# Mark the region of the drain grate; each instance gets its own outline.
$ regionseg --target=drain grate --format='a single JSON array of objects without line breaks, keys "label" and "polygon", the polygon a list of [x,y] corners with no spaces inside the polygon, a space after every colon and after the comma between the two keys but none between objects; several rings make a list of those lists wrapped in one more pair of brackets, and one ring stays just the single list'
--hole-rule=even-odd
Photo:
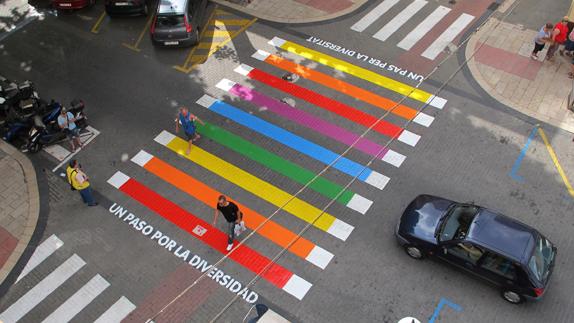
[{"label": "drain grate", "polygon": [[66,184],[66,182],[61,179],[55,174],[51,172],[46,172],[47,179],[49,190],[49,197],[50,203],[54,203],[62,201],[64,198],[64,190],[69,189],[69,188]]}]

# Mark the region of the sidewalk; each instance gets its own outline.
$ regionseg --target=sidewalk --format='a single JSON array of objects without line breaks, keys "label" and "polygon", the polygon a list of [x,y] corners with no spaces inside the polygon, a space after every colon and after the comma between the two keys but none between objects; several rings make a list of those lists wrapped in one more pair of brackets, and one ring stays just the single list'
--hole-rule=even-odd
[{"label": "sidewalk", "polygon": [[39,195],[35,170],[28,158],[16,149],[0,139],[0,174],[1,178],[0,185],[0,284],[4,281],[16,264],[26,248],[36,227],[39,214]]},{"label": "sidewalk", "polygon": [[237,10],[258,18],[272,22],[287,23],[305,23],[318,22],[336,18],[352,12],[356,10],[369,0],[212,0],[212,2]]},{"label": "sidewalk", "polygon": [[491,18],[479,32],[472,36],[466,48],[466,57],[469,58],[480,45],[484,44],[469,62],[468,66],[473,76],[483,89],[498,101],[524,114],[567,131],[574,133],[574,112],[567,109],[568,95],[573,86],[573,80],[568,78],[572,58],[556,54],[554,62],[544,61],[547,47],[537,55],[541,58],[538,61],[531,59],[530,55],[533,48],[533,40],[537,30],[527,30],[518,25],[514,25],[503,22],[494,29],[499,21]]}]

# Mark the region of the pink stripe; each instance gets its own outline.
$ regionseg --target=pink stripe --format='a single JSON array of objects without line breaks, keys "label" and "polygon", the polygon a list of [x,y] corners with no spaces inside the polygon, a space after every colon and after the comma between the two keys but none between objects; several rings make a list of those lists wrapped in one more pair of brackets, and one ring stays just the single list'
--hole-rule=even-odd
[{"label": "pink stripe", "polygon": [[[239,84],[235,84],[229,92],[262,108],[265,108],[274,113],[297,123],[317,132],[325,135],[347,145],[351,145],[360,136],[345,129],[316,117],[304,111],[296,109],[287,104],[281,102],[273,98],[267,96],[254,90],[243,86]],[[388,150],[388,149],[366,138],[362,138],[354,147],[363,152],[372,156],[376,156],[384,148],[384,152],[380,155],[381,159]]]},{"label": "pink stripe", "polygon": [[478,62],[512,74],[532,81],[535,79],[539,71],[542,66],[542,62],[532,60],[531,58],[522,56],[505,50],[493,47],[486,44],[477,43],[476,48],[480,48],[478,52],[476,53],[475,58]]}]

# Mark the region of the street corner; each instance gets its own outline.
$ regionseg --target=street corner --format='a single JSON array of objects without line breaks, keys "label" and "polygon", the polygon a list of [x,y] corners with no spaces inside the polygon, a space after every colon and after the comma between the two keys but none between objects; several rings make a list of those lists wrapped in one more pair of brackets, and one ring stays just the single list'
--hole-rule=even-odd
[{"label": "street corner", "polygon": [[13,269],[28,246],[38,222],[40,203],[36,173],[32,164],[27,157],[4,141],[0,141],[0,175],[2,179],[0,185],[0,284],[4,281]]}]

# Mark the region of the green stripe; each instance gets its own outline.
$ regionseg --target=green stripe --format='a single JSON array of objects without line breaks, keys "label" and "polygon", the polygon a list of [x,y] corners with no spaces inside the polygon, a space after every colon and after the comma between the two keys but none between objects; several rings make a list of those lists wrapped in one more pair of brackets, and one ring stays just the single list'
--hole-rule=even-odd
[{"label": "green stripe", "polygon": [[[315,174],[310,171],[282,158],[279,156],[221,128],[207,122],[205,126],[198,124],[198,132],[207,137],[251,159],[303,185],[312,180]],[[344,188],[339,185],[319,176],[309,187],[319,193],[332,199]],[[336,200],[345,206],[351,199],[355,193],[346,189]]]}]

